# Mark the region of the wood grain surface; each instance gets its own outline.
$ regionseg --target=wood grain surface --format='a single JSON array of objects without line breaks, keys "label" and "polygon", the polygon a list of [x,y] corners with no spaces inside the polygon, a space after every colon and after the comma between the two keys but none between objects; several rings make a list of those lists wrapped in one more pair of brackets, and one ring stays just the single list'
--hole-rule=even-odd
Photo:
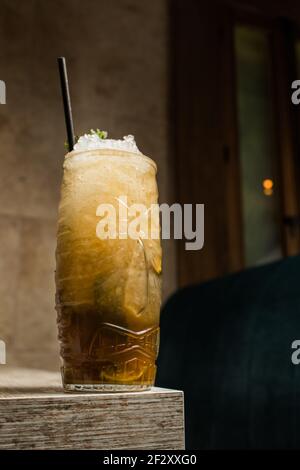
[{"label": "wood grain surface", "polygon": [[99,394],[85,393],[76,394],[64,393],[61,388],[60,375],[56,373],[25,369],[10,369],[5,366],[0,366],[0,449],[146,449],[166,449],[171,450],[184,449],[183,392],[174,390],[156,388],[143,392],[121,393],[103,393]]}]

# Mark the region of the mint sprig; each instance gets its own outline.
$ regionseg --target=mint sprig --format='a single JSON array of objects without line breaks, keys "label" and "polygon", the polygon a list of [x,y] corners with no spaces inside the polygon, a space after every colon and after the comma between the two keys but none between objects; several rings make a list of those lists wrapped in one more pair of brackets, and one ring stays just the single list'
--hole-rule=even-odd
[{"label": "mint sprig", "polygon": [[101,130],[97,128],[96,130],[92,129],[90,131],[91,134],[95,134],[96,135],[101,139],[106,139],[108,135],[109,134],[105,131]]}]

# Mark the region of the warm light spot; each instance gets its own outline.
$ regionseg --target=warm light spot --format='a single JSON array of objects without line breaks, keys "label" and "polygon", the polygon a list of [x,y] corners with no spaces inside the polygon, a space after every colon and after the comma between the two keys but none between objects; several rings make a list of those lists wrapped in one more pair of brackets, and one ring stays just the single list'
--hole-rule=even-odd
[{"label": "warm light spot", "polygon": [[265,190],[269,190],[273,189],[274,183],[272,179],[264,179],[262,183],[263,187]]},{"label": "warm light spot", "polygon": [[273,192],[274,183],[272,179],[264,179],[262,183],[264,195],[269,196],[270,196],[274,193]]}]

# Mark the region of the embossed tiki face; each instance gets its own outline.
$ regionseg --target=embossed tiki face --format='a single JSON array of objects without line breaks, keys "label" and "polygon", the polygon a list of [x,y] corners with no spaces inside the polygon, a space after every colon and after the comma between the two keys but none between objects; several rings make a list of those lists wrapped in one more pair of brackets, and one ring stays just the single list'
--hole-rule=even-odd
[{"label": "embossed tiki face", "polygon": [[90,347],[89,354],[90,360],[96,361],[100,358],[106,358],[106,363],[103,367],[103,378],[113,380],[127,380],[130,376],[130,380],[140,380],[147,381],[152,380],[156,368],[155,363],[156,357],[158,352],[159,328],[157,327],[152,328],[138,332],[133,331],[113,325],[104,322],[101,327],[96,331]]}]

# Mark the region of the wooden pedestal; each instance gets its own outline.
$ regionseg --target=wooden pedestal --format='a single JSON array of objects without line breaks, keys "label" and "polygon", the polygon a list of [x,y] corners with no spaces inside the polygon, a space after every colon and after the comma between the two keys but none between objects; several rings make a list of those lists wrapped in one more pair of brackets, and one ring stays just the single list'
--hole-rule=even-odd
[{"label": "wooden pedestal", "polygon": [[0,449],[103,449],[107,450],[120,449],[138,449],[153,450],[158,449],[173,450],[184,449],[184,428],[183,395],[181,391],[157,388],[145,392],[90,394],[92,393],[66,394],[61,389],[60,375],[55,373],[24,369],[10,369],[6,366],[0,366]]}]

